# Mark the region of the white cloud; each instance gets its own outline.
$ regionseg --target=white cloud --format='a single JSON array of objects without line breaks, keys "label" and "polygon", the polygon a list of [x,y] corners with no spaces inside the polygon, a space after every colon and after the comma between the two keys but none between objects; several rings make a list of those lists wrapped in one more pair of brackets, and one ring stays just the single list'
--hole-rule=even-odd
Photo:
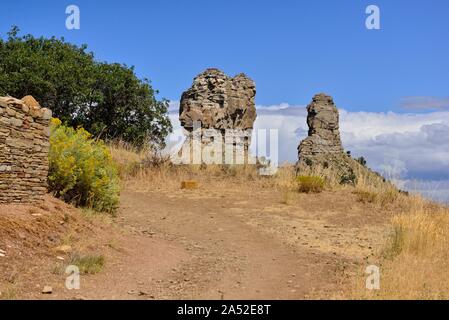
[{"label": "white cloud", "polygon": [[[443,111],[428,113],[413,113],[401,114],[397,113],[351,112],[344,110],[340,110],[340,126],[342,141],[346,150],[350,150],[355,157],[364,156],[367,160],[370,167],[392,178],[407,180],[413,179],[420,180],[449,180],[449,111]],[[293,162],[297,161],[297,149],[299,142],[307,136],[308,127],[306,122],[307,112],[304,106],[295,106],[285,103],[278,105],[256,107],[258,115],[255,125],[255,129],[279,129],[279,159],[281,163],[286,161]],[[171,109],[170,118],[175,128],[180,128],[178,117],[179,104],[174,104]],[[444,194],[444,190],[438,191]],[[446,197],[449,198],[449,192]]]},{"label": "white cloud", "polygon": [[438,201],[445,202],[449,204],[449,180],[430,181],[430,180],[426,181],[418,180],[400,180],[395,182],[400,188],[404,190],[408,190],[413,193],[419,193],[431,199]]},{"label": "white cloud", "polygon": [[174,114],[178,113],[180,105],[179,101],[169,101],[169,107],[168,109],[169,113],[176,113]]},{"label": "white cloud", "polygon": [[413,97],[404,97],[401,101],[401,107],[405,109],[412,110],[449,110],[449,98],[443,98],[423,96],[415,96]]},{"label": "white cloud", "polygon": [[449,112],[438,112],[423,114],[370,113],[341,111],[341,124],[342,140],[346,149],[352,151],[353,155],[366,157],[369,165],[376,170],[383,171],[391,167],[391,172],[404,178],[435,179],[449,179],[449,140],[444,138],[449,136]]}]

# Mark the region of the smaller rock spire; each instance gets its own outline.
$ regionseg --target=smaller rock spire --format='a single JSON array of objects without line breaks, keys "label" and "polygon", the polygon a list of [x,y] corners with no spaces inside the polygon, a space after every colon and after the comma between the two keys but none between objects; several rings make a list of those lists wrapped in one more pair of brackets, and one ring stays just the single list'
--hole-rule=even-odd
[{"label": "smaller rock spire", "polygon": [[[306,161],[309,163],[326,154],[343,154],[344,152],[340,138],[339,127],[339,114],[332,97],[323,93],[321,93],[314,96],[312,101],[307,108],[308,113],[307,122],[309,129],[308,137],[302,141],[299,147],[299,161],[302,162]],[[322,159],[319,159],[320,164]]]}]

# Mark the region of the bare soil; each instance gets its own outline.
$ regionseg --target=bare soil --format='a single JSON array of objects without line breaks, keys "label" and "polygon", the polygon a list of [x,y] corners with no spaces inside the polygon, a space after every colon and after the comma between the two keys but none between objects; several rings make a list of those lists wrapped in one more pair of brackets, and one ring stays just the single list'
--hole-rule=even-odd
[{"label": "bare soil", "polygon": [[[292,194],[288,204],[283,203],[281,192],[271,189],[256,189],[230,184],[225,188],[206,188],[202,186],[196,190],[173,190],[154,189],[140,192],[128,187],[122,192],[120,209],[116,218],[110,219],[87,215],[49,196],[42,207],[0,206],[0,249],[7,253],[0,259],[0,299],[300,299],[345,298],[345,285],[357,271],[372,263],[388,232],[388,213],[375,206],[358,202],[353,194],[347,191],[327,192],[319,194]],[[65,273],[58,271],[67,265],[72,253],[104,255],[106,263],[103,271],[92,275],[81,275],[81,290],[69,290],[65,289]],[[71,245],[71,253],[59,253],[54,249],[63,244]],[[47,295],[41,294],[43,286],[51,286],[54,293]]]}]

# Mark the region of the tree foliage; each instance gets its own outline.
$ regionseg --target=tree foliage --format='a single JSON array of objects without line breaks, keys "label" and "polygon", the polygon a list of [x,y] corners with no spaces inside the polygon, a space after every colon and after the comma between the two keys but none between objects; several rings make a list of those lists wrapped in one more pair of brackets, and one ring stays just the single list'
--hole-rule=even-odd
[{"label": "tree foliage", "polygon": [[108,139],[120,138],[128,142],[141,146],[148,142],[163,147],[165,137],[171,132],[172,127],[167,115],[169,101],[155,99],[158,92],[153,89],[148,79],[138,79],[133,68],[122,64],[96,61],[92,52],[88,52],[86,45],[79,46],[71,44],[62,39],[40,37],[36,39],[33,35],[18,36],[18,28],[14,27],[9,31],[6,39],[0,38],[0,95],[9,95],[20,98],[26,95],[32,95],[44,106],[51,109],[54,115],[67,124],[74,127],[82,126],[95,136]]}]

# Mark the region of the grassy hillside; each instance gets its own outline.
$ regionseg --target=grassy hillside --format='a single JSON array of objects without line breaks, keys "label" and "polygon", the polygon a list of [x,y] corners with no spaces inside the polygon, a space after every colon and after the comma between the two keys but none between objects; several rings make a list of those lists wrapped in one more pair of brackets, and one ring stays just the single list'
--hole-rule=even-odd
[{"label": "grassy hillside", "polygon": [[[301,174],[306,177],[318,177],[324,181],[323,193],[314,194],[301,193],[302,188],[299,184],[294,167],[287,165],[280,168],[276,175],[269,177],[259,176],[255,167],[249,166],[222,167],[218,166],[173,166],[166,161],[157,166],[146,166],[142,164],[148,153],[137,153],[129,148],[116,145],[111,146],[113,156],[121,166],[125,184],[129,187],[144,192],[155,188],[177,192],[181,180],[199,180],[203,185],[214,186],[245,185],[255,190],[273,190],[278,196],[280,205],[296,205],[298,197],[318,199],[321,197],[325,203],[329,194],[335,194],[346,199],[349,211],[361,205],[367,216],[374,214],[384,217],[388,224],[381,244],[375,249],[376,255],[370,259],[380,267],[381,277],[381,289],[377,291],[370,291],[365,288],[365,265],[361,265],[358,273],[352,275],[342,293],[331,297],[357,299],[424,299],[449,298],[449,285],[446,280],[449,275],[448,261],[449,247],[449,208],[429,201],[419,196],[402,192],[394,186],[355,161],[352,165],[357,178],[356,185],[341,185],[338,177],[331,169],[315,168]],[[331,203],[328,208],[322,208],[324,217],[326,210],[333,210]],[[315,208],[301,208],[315,212]]]}]

